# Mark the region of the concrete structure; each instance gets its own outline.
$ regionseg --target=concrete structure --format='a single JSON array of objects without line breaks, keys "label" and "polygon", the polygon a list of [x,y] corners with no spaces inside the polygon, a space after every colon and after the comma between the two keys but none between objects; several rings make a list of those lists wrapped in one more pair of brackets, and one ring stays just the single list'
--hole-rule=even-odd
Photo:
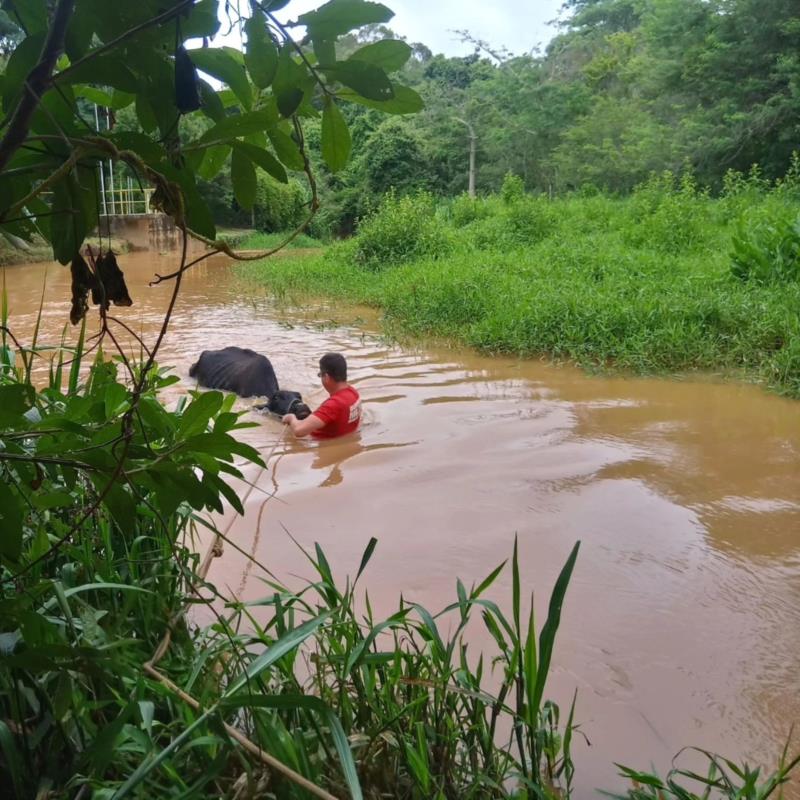
[{"label": "concrete structure", "polygon": [[100,216],[101,235],[127,240],[133,250],[150,250],[160,252],[171,252],[181,247],[180,236],[171,217],[161,214],[145,214],[129,215],[119,214]]}]

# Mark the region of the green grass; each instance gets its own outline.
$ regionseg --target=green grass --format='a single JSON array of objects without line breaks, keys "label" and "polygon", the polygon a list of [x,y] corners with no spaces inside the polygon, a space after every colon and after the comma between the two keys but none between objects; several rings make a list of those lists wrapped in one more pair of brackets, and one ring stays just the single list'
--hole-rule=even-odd
[{"label": "green grass", "polygon": [[800,215],[800,202],[793,188],[758,193],[748,189],[713,200],[689,185],[670,187],[663,176],[644,186],[632,198],[572,197],[555,200],[524,198],[506,203],[495,197],[477,201],[461,198],[439,207],[436,217],[437,235],[431,236],[430,224],[422,233],[425,255],[417,257],[418,247],[393,244],[416,231],[394,203],[391,214],[379,212],[354,239],[331,246],[324,255],[260,263],[241,268],[248,278],[268,285],[276,294],[295,296],[311,285],[319,293],[381,308],[393,330],[417,336],[446,336],[488,352],[570,359],[588,368],[621,369],[641,374],[716,371],[763,383],[800,398],[800,282],[781,280],[758,282],[738,279],[731,268],[732,235],[743,226],[757,227],[759,220]]}]

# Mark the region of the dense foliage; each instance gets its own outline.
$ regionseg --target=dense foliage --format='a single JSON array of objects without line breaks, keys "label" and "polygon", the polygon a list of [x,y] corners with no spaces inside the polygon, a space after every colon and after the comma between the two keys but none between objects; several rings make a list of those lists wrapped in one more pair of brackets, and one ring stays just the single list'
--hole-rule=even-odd
[{"label": "dense foliage", "polygon": [[[335,49],[339,37],[362,25],[388,21],[394,14],[385,6],[365,0],[336,0],[285,25],[274,15],[286,2],[254,3],[247,19],[217,0],[179,0],[166,9],[156,0],[116,5],[103,0],[3,1],[3,57],[0,57],[0,92],[5,120],[0,146],[0,234],[28,241],[39,235],[52,243],[55,260],[70,264],[99,217],[99,164],[110,160],[156,190],[151,205],[173,217],[178,227],[207,240],[216,238],[212,196],[198,181],[211,181],[224,169],[237,207],[248,211],[258,203],[264,226],[282,227],[298,222],[302,205],[315,212],[318,202],[302,121],[315,122],[317,150],[331,174],[344,168],[353,142],[340,104],[364,104],[379,113],[404,114],[420,110],[422,103],[416,92],[389,79],[411,55],[411,47],[400,41],[378,41],[344,55]],[[244,52],[228,47],[203,47],[187,50],[183,43],[215,36],[220,27],[220,4],[245,37]],[[291,173],[306,173],[308,194],[289,182]],[[288,31],[303,25],[308,47],[295,43]],[[212,76],[224,85],[219,91],[200,75]],[[115,125],[117,115],[127,123]]]},{"label": "dense foliage", "polygon": [[[476,185],[478,194],[498,191],[508,170],[522,177],[526,190],[553,195],[582,187],[625,194],[655,171],[687,172],[717,193],[728,169],[746,172],[757,162],[769,180],[784,175],[800,139],[800,8],[794,0],[569,0],[557,33],[542,53],[512,55],[475,39],[475,54],[463,58],[434,55],[419,43],[400,75],[425,98],[426,110],[412,119],[382,119],[365,109],[347,108],[357,155],[340,176],[322,182],[334,229],[348,233],[357,217],[366,215],[389,186],[401,193],[423,189],[448,198],[468,189],[470,126],[476,137]],[[364,42],[378,31],[368,28],[358,34]]]}]

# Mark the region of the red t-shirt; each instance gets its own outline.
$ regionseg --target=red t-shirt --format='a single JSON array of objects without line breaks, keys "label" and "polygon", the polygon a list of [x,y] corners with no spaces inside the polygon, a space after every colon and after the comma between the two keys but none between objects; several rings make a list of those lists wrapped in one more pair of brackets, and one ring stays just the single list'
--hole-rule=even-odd
[{"label": "red t-shirt", "polygon": [[351,385],[332,394],[313,414],[325,423],[324,427],[312,432],[312,436],[316,438],[334,438],[354,432],[358,429],[361,418],[361,404],[358,392]]}]

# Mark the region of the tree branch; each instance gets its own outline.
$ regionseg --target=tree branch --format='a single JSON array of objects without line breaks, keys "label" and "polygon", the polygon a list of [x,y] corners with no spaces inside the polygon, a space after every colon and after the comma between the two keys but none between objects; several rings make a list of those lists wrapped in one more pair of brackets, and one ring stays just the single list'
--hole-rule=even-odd
[{"label": "tree branch", "polygon": [[74,8],[75,0],[59,0],[38,62],[30,72],[25,82],[22,96],[11,120],[8,130],[0,144],[0,172],[23,143],[29,131],[32,117],[40,101],[42,95],[47,90],[57,59],[63,50],[67,27]]}]

